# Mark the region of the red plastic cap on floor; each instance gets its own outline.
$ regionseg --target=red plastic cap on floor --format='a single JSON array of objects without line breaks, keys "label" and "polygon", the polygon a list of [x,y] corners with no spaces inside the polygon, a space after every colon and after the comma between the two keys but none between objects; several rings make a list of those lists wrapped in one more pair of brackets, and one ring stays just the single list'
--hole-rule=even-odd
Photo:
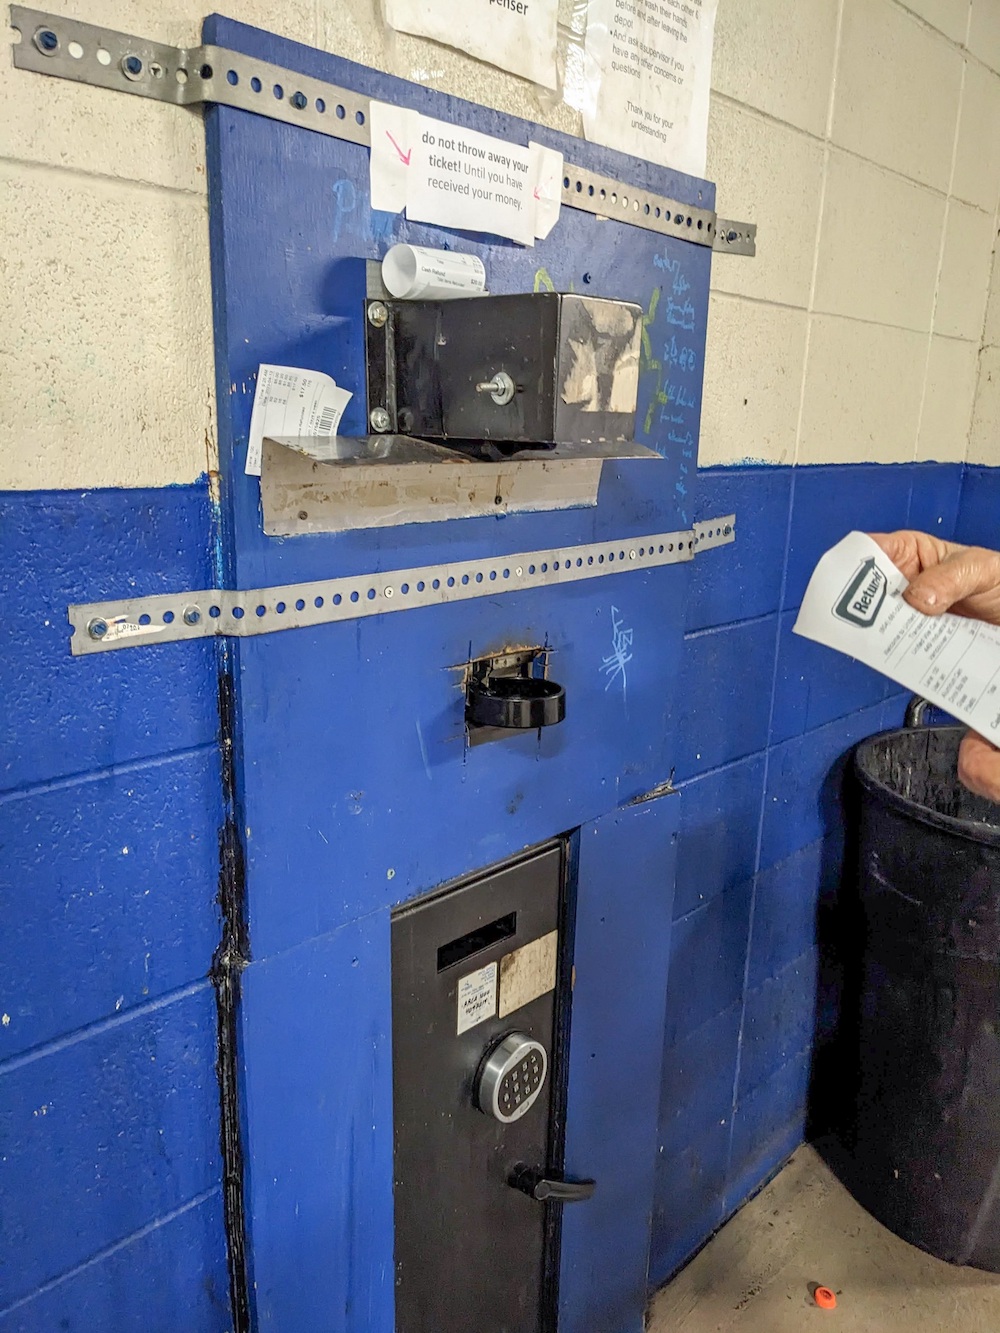
[{"label": "red plastic cap on floor", "polygon": [[823,1309],[832,1309],[836,1308],[837,1302],[836,1294],[829,1288],[822,1286],[817,1286],[814,1292],[814,1298],[816,1305]]}]

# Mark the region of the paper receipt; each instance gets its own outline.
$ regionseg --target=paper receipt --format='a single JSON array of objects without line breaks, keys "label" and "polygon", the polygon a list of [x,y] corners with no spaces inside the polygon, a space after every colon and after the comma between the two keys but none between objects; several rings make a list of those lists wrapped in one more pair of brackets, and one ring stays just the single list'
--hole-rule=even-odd
[{"label": "paper receipt", "polygon": [[251,418],[245,474],[260,476],[262,443],[265,436],[328,438],[336,434],[344,411],[352,396],[350,392],[339,387],[331,377],[322,372],[265,364],[260,364]]},{"label": "paper receipt", "polygon": [[855,658],[936,705],[994,742],[1000,745],[1000,627],[949,613],[931,618],[910,607],[901,596],[908,582],[870,537],[855,530],[822,557],[811,578],[794,627],[796,633]]}]

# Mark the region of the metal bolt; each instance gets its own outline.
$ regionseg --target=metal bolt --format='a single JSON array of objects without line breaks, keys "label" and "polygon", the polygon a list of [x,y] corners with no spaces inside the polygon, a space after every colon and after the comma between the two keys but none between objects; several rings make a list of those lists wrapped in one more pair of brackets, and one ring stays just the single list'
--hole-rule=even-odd
[{"label": "metal bolt", "polygon": [[504,371],[498,371],[490,381],[484,381],[476,384],[476,393],[489,393],[494,403],[501,406],[510,403],[513,399],[516,391],[516,387],[510,375]]},{"label": "metal bolt", "polygon": [[384,302],[380,301],[373,301],[368,307],[367,316],[370,323],[375,327],[381,328],[387,323],[389,315],[388,308]]},{"label": "metal bolt", "polygon": [[120,62],[122,71],[126,77],[133,81],[137,80],[142,75],[143,67],[143,63],[141,59],[134,55],[125,55]]},{"label": "metal bolt", "polygon": [[194,606],[190,606],[185,608],[182,614],[182,618],[184,623],[189,626],[194,626],[200,623],[201,615],[200,609]]},{"label": "metal bolt", "polygon": [[89,622],[87,628],[89,636],[95,640],[100,640],[107,634],[108,626],[106,621],[96,617]]},{"label": "metal bolt", "polygon": [[390,415],[386,408],[380,406],[372,409],[369,420],[372,428],[375,432],[383,433],[389,430],[391,426],[391,420]]},{"label": "metal bolt", "polygon": [[35,32],[33,40],[38,50],[47,55],[53,55],[58,48],[59,42],[57,34],[49,28],[40,28]]}]

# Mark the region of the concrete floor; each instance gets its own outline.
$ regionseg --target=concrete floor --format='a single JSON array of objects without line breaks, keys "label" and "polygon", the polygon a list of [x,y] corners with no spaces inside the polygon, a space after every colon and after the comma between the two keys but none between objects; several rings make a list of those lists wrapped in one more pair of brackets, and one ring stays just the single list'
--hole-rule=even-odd
[{"label": "concrete floor", "polygon": [[[996,1333],[1000,1330],[1000,1277],[949,1265],[930,1257],[891,1234],[857,1204],[811,1147],[801,1148],[775,1180],[728,1223],[694,1260],[651,1301],[647,1328],[649,1333],[797,1333],[814,1329],[840,1333],[878,1333],[882,1330],[904,1330],[908,1333]],[[813,1303],[811,1290],[818,1283],[837,1292],[838,1308],[826,1312]]]}]

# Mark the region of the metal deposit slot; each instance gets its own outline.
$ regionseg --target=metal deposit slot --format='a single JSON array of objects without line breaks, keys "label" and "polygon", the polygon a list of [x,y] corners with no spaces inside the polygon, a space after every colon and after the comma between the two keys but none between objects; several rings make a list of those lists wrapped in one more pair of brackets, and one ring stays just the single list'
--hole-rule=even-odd
[{"label": "metal deposit slot", "polygon": [[437,966],[439,972],[467,959],[491,946],[502,942],[515,934],[517,922],[517,912],[512,912],[489,923],[482,925],[438,948],[437,953]]}]

